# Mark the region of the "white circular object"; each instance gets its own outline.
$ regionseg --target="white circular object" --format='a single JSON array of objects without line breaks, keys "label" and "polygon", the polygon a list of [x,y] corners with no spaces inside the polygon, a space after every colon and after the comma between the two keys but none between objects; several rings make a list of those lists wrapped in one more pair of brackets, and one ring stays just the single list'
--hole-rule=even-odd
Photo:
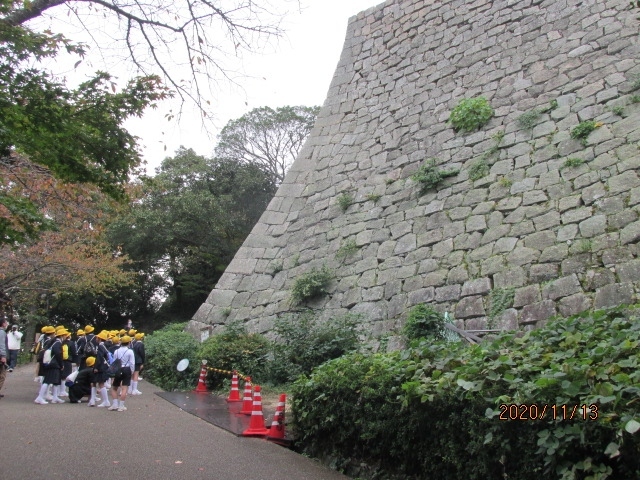
[{"label": "white circular object", "polygon": [[189,359],[185,358],[185,359],[180,360],[177,365],[177,370],[181,372],[185,370],[188,367],[189,363]]}]

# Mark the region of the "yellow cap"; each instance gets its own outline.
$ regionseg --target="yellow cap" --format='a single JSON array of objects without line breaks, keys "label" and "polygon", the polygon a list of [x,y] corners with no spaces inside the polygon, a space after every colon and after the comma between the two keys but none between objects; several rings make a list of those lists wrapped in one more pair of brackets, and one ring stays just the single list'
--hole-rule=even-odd
[{"label": "yellow cap", "polygon": [[124,344],[129,344],[131,341],[131,337],[127,335],[126,335],[121,338],[121,343]]},{"label": "yellow cap", "polygon": [[84,329],[86,333],[90,333],[94,331],[94,327],[90,325],[86,325]]},{"label": "yellow cap", "polygon": [[85,362],[87,366],[92,367],[95,363],[95,357],[88,357]]},{"label": "yellow cap", "polygon": [[105,329],[98,334],[97,333],[96,337],[101,339],[104,341],[106,341],[109,337],[108,338],[108,333]]},{"label": "yellow cap", "polygon": [[143,339],[143,338],[145,334],[141,332],[142,333],[139,333],[135,334],[135,338],[136,340],[140,340]]},{"label": "yellow cap", "polygon": [[84,335],[85,333],[83,329],[80,329],[76,331],[77,335]]}]

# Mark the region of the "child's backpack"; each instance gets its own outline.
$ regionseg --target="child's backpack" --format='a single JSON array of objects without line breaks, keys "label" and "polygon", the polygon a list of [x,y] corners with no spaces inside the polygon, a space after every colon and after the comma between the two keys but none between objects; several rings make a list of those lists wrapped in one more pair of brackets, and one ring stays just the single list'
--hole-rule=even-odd
[{"label": "child's backpack", "polygon": [[109,366],[107,370],[107,375],[111,378],[118,377],[121,375],[122,367],[122,362],[120,358],[116,358]]}]

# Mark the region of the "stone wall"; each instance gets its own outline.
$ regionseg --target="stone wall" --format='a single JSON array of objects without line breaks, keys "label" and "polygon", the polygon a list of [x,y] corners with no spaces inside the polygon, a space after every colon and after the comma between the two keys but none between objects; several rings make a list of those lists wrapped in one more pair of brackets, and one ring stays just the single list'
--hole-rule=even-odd
[{"label": "stone wall", "polygon": [[[252,332],[269,332],[277,315],[291,310],[290,290],[294,280],[312,268],[326,265],[336,273],[327,296],[310,304],[327,316],[360,312],[374,335],[398,329],[412,305],[426,302],[452,314],[458,324],[468,329],[533,325],[556,314],[568,315],[595,308],[635,302],[640,286],[640,262],[637,243],[640,238],[640,65],[639,10],[630,9],[628,1],[507,0],[389,1],[351,18],[344,46],[326,101],[306,144],[275,197],[189,326],[204,339],[220,325],[239,318]],[[481,130],[468,134],[456,133],[446,120],[459,100],[481,95],[489,100],[496,114]],[[433,158],[441,168],[457,168],[460,172],[424,194],[411,176],[426,161]],[[572,129],[587,119],[600,125],[583,141],[571,137]],[[337,201],[342,193],[355,199],[344,212]],[[497,311],[496,292],[514,294]],[[476,165],[486,163],[486,175],[477,178]],[[346,258],[337,254],[346,244],[352,248]],[[525,113],[530,118],[524,127],[519,120]]]}]

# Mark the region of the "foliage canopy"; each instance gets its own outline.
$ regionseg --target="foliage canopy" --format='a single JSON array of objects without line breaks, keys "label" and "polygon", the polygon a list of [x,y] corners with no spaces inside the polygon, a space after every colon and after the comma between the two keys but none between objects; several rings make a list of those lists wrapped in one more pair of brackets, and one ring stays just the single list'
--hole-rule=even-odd
[{"label": "foliage canopy", "polygon": [[258,166],[270,177],[275,185],[279,185],[283,180],[286,172],[298,155],[316,120],[320,107],[292,106],[286,106],[274,109],[267,107],[261,107],[252,110],[238,119],[230,121],[222,130],[219,135],[218,144],[215,150],[216,156]]}]

